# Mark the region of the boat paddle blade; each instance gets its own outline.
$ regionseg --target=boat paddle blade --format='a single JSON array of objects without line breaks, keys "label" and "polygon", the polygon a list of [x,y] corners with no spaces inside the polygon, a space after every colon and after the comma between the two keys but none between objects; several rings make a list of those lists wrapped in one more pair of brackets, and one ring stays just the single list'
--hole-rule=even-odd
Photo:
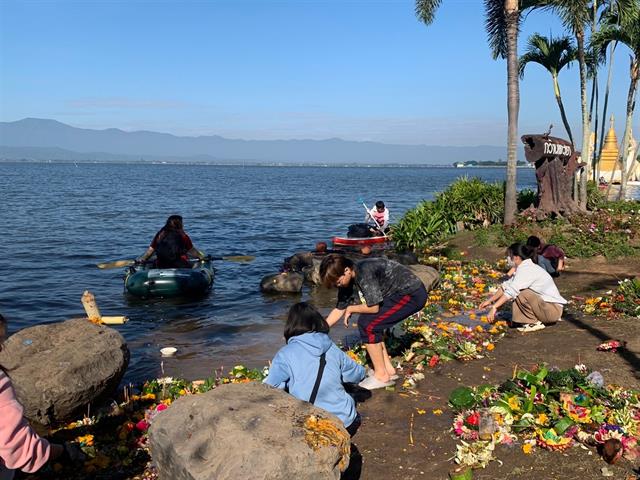
[{"label": "boat paddle blade", "polygon": [[254,260],[256,256],[242,255],[235,255],[237,256],[232,256],[212,257],[213,261],[217,259],[235,262],[250,262]]},{"label": "boat paddle blade", "polygon": [[111,262],[103,263],[96,264],[99,269],[107,269],[120,268],[132,265],[136,262],[133,260],[119,260]]}]

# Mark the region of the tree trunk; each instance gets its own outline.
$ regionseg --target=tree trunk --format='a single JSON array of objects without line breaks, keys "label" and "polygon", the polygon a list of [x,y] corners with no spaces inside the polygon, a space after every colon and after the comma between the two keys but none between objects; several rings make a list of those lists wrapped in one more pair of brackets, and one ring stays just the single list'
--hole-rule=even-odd
[{"label": "tree trunk", "polygon": [[569,139],[572,145],[575,145],[573,138],[570,126],[566,116],[565,110],[563,104],[561,97],[560,89],[558,80],[557,75],[552,75],[554,89],[554,93],[556,98],[561,115],[562,120],[566,131],[569,137]]},{"label": "tree trunk", "polygon": [[517,179],[517,144],[519,101],[519,80],[517,47],[519,11],[519,0],[505,0],[505,9],[507,25],[507,73],[508,99],[507,103],[508,117],[508,134],[507,169],[505,196],[504,223],[508,225],[514,223],[517,210],[517,195],[516,191]]},{"label": "tree trunk", "polygon": [[628,94],[626,114],[627,114],[624,136],[620,155],[621,173],[621,182],[619,194],[619,199],[623,199],[626,197],[627,179],[627,161],[629,146],[631,143],[633,116],[635,105],[635,96],[639,74],[640,67],[639,63],[640,59],[631,59],[630,74],[631,79]]},{"label": "tree trunk", "polygon": [[[580,78],[580,91],[581,97],[582,119],[583,136],[582,147],[582,161],[587,164],[588,170],[588,160],[585,158],[588,156],[590,135],[590,127],[589,114],[587,104],[587,89],[586,66],[584,46],[584,32],[581,27],[576,36],[578,51],[578,55]],[[587,184],[588,172],[583,169],[580,177],[579,196],[579,205],[581,209],[586,210],[587,200]]]}]

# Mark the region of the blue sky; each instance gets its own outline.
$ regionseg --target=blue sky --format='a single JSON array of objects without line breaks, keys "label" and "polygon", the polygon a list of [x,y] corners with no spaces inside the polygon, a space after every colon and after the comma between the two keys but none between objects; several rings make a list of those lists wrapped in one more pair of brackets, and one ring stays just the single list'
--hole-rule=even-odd
[{"label": "blue sky", "polygon": [[[182,135],[218,135],[244,139],[339,138],[409,144],[457,145],[500,144],[506,143],[506,63],[492,60],[486,40],[482,0],[444,0],[433,25],[426,27],[416,19],[412,0],[241,1],[22,1],[0,0],[0,121],[12,121],[27,117],[52,118],[78,127],[160,131]],[[564,136],[548,73],[536,65],[530,65],[521,86],[520,133],[540,132],[553,122],[555,135]],[[622,133],[629,74],[627,50],[622,46],[616,58],[610,109],[616,116],[618,133]],[[581,137],[577,65],[561,73],[561,88],[575,137]],[[532,32],[563,34],[562,27],[550,13],[529,14],[521,34],[520,50]],[[635,113],[636,137],[640,114]]]}]

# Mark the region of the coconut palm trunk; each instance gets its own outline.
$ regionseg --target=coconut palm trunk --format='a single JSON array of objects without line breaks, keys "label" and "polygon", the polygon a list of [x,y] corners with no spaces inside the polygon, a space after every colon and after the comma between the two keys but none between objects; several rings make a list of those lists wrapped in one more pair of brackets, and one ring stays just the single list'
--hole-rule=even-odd
[{"label": "coconut palm trunk", "polygon": [[504,224],[510,224],[514,222],[517,211],[517,194],[516,190],[517,180],[517,145],[519,102],[519,75],[517,47],[519,24],[519,0],[505,0],[507,48],[507,81],[508,93],[507,97],[508,127],[507,168],[505,196],[505,209]]},{"label": "coconut palm trunk", "polygon": [[[620,158],[621,162],[621,187],[619,193],[619,199],[625,198],[628,178],[627,164],[628,152],[631,142],[633,123],[633,115],[635,107],[635,99],[637,88],[640,67],[638,58],[631,57],[630,74],[631,78],[628,92],[626,110],[626,122]],[[633,157],[631,161],[636,161]]]},{"label": "coconut palm trunk", "polygon": [[582,117],[582,128],[583,132],[582,141],[582,161],[587,164],[581,173],[580,177],[579,186],[578,205],[582,210],[586,210],[587,202],[587,184],[589,163],[588,159],[588,155],[590,139],[590,126],[589,111],[587,103],[587,72],[585,56],[584,39],[584,29],[580,27],[576,33],[577,55],[579,65],[580,85],[580,90]]},{"label": "coconut palm trunk", "polygon": [[559,83],[557,75],[552,76],[553,81],[554,93],[560,112],[563,123],[566,131],[571,143],[574,144],[574,141],[572,133],[565,111],[561,95]]}]

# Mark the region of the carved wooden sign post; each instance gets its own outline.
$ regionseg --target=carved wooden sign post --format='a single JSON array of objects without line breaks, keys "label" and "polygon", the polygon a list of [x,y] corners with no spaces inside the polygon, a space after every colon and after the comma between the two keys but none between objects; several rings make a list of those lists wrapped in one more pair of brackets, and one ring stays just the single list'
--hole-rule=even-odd
[{"label": "carved wooden sign post", "polygon": [[524,144],[526,160],[535,165],[538,190],[538,203],[537,208],[542,217],[550,214],[567,215],[581,210],[573,197],[574,176],[576,171],[586,164],[578,162],[579,152],[575,151],[571,143],[563,139],[546,135],[525,135],[521,137]]}]

